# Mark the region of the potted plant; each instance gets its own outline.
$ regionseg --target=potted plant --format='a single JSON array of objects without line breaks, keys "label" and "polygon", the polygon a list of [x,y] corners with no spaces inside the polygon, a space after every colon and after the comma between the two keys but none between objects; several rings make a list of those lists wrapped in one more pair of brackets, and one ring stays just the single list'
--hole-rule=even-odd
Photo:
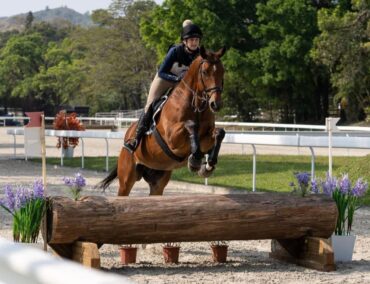
[{"label": "potted plant", "polygon": [[356,236],[351,234],[355,211],[360,208],[360,198],[365,195],[365,194],[369,185],[360,177],[352,187],[348,174],[343,174],[341,178],[332,177],[327,174],[325,180],[313,179],[311,181],[311,193],[323,193],[333,198],[336,204],[338,211],[338,217],[334,234],[331,238],[335,261],[351,261],[353,253]]},{"label": "potted plant", "polygon": [[[56,130],[72,130],[81,131],[85,130],[85,128],[78,118],[76,113],[67,114],[66,111],[62,110],[56,116],[53,123],[53,128]],[[73,150],[79,143],[79,137],[57,137],[58,141],[56,147],[58,148],[62,148],[62,153],[64,157],[73,157]]]},{"label": "potted plant", "polygon": [[125,265],[133,263],[136,263],[137,253],[137,247],[133,245],[122,245],[121,247],[120,245],[120,250],[121,264]]},{"label": "potted plant", "polygon": [[360,208],[359,203],[359,198],[365,194],[367,190],[368,184],[360,177],[352,188],[348,174],[343,174],[341,178],[338,179],[334,177],[326,176],[326,180],[321,183],[323,192],[333,198],[337,206],[338,212],[338,217],[334,235],[331,238],[334,254],[335,261],[351,261],[356,237],[355,235],[351,235],[352,226],[354,221],[354,214],[356,210]]},{"label": "potted plant", "polygon": [[77,172],[74,177],[64,177],[63,180],[64,184],[69,188],[69,191],[74,201],[78,200],[81,196],[81,192],[86,185],[86,181],[84,177],[83,177],[81,173]]},{"label": "potted plant", "polygon": [[225,263],[227,259],[228,243],[225,241],[214,241],[210,244],[212,251],[213,261],[216,262],[221,263]]},{"label": "potted plant", "polygon": [[15,242],[32,243],[36,243],[38,238],[42,219],[46,211],[46,199],[44,195],[44,186],[40,180],[36,180],[31,187],[19,186],[14,187],[8,184],[5,188],[5,197],[0,200],[0,206],[3,208],[13,216],[13,238]]},{"label": "potted plant", "polygon": [[170,243],[165,243],[163,246],[163,254],[165,263],[177,264],[179,261],[179,257],[180,245],[179,243],[175,243],[169,242]]}]

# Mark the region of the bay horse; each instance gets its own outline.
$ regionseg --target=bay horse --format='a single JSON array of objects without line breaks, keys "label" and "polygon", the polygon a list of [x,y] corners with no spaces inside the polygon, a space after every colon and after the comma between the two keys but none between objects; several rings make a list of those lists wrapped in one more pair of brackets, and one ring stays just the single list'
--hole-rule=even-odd
[{"label": "bay horse", "polygon": [[[135,152],[131,153],[123,147],[120,153],[116,167],[98,186],[105,190],[117,176],[119,180],[118,196],[128,196],[135,182],[143,178],[150,186],[150,195],[162,195],[165,187],[169,181],[172,170],[188,165],[189,169],[203,177],[209,177],[214,170],[222,141],[225,135],[224,129],[215,127],[215,112],[220,110],[222,103],[221,97],[223,86],[224,68],[220,59],[225,54],[225,47],[216,52],[212,52],[200,47],[200,54],[191,64],[185,76],[168,97],[167,101],[163,106],[159,117],[156,121],[153,133],[144,137]],[[125,139],[131,139],[135,136],[136,122],[130,126],[125,135]],[[201,162],[205,154],[209,154],[207,162]]]}]

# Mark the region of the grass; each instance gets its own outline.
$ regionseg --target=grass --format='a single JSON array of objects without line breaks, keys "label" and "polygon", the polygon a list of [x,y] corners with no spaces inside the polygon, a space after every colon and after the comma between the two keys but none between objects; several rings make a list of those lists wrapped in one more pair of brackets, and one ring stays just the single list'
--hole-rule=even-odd
[{"label": "grass", "polygon": [[[257,191],[263,191],[286,192],[291,190],[289,183],[295,180],[293,173],[303,171],[310,172],[311,168],[311,156],[291,156],[257,155],[256,185]],[[208,179],[208,185],[220,186],[242,190],[252,191],[252,156],[242,155],[224,155],[219,158],[219,162],[213,176]],[[343,173],[349,173],[351,180],[355,180],[359,177],[363,177],[366,180],[370,181],[370,155],[365,157],[333,157],[333,174],[339,176]],[[181,181],[200,184],[204,184],[204,179],[199,177],[195,174],[189,172],[187,168],[184,168],[173,171],[172,180]],[[101,171],[105,169],[105,157],[85,157],[85,168],[95,170]],[[315,168],[316,177],[324,178],[328,168],[328,157],[316,157]],[[70,167],[75,167],[79,168],[81,165],[81,158],[64,159],[64,165]],[[46,163],[60,165],[60,158],[48,158]],[[110,157],[109,162],[109,168],[111,169],[116,165],[117,157]],[[370,189],[364,199],[365,205],[370,205]]]}]

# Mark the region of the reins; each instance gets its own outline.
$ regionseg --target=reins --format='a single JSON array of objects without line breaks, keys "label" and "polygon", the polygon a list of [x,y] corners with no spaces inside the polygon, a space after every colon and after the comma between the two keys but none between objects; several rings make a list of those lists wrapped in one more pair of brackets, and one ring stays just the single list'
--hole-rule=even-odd
[{"label": "reins", "polygon": [[[217,91],[222,92],[224,88],[216,86],[210,88],[206,88],[202,74],[202,67],[203,63],[207,62],[211,64],[212,65],[216,64],[220,61],[218,60],[213,62],[205,59],[202,59],[199,65],[198,72],[198,79],[200,74],[200,76],[203,87],[203,92],[202,90],[201,95],[198,94],[198,90],[194,90],[186,83],[184,79],[182,79],[182,81],[186,88],[191,92],[193,96],[191,105],[194,112],[202,112],[206,109],[208,104],[209,98],[208,94],[210,93],[217,92]],[[200,106],[196,106],[196,101],[197,99],[201,101]]]}]

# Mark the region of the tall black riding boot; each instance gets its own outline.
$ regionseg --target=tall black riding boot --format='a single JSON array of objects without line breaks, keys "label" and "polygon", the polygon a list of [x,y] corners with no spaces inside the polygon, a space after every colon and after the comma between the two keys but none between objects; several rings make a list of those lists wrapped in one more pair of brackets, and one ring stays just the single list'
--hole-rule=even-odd
[{"label": "tall black riding boot", "polygon": [[133,140],[129,140],[124,143],[124,147],[132,153],[134,152],[140,143],[141,140],[150,126],[150,122],[152,115],[151,106],[148,111],[142,113],[138,121],[137,127],[136,130],[136,135],[134,139]]}]

